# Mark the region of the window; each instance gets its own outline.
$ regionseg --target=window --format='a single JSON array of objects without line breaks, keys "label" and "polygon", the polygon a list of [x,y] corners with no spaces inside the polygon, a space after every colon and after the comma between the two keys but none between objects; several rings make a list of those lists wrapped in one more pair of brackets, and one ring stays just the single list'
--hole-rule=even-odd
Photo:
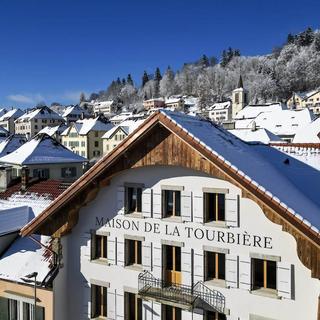
[{"label": "window", "polygon": [[135,265],[141,265],[142,261],[142,254],[141,250],[142,244],[141,246],[141,241],[137,240],[130,240],[126,239],[125,242],[125,264],[126,266]]},{"label": "window", "polygon": [[205,251],[204,253],[205,265],[204,263],[205,269],[205,281],[208,281],[216,279],[224,280],[225,278],[225,254],[221,253],[220,253]]},{"label": "window", "polygon": [[125,292],[125,319],[128,320],[142,320],[142,299],[137,296],[136,294],[132,293]]},{"label": "window", "polygon": [[81,147],[85,147],[85,141],[81,141]]},{"label": "window", "polygon": [[212,311],[206,311],[204,315],[204,320],[225,320],[227,319],[225,314],[220,313]]},{"label": "window", "polygon": [[[33,304],[25,303],[24,301],[23,306],[23,320],[33,320],[34,314],[34,306]],[[43,307],[37,306],[36,309],[36,320],[44,320],[45,318],[45,310]]]},{"label": "window", "polygon": [[49,168],[46,168],[42,169],[34,169],[33,172],[33,177],[37,177],[43,179],[48,179],[50,176],[50,170]]},{"label": "window", "polygon": [[107,288],[102,286],[95,285],[91,285],[91,316],[92,318],[99,317],[107,317]]},{"label": "window", "polygon": [[252,272],[252,290],[255,290],[263,288],[268,289],[276,289],[276,262],[267,260],[251,258]]},{"label": "window", "polygon": [[165,281],[170,285],[171,283],[180,284],[181,284],[181,248],[177,246],[175,246],[163,245],[163,265]]},{"label": "window", "polygon": [[95,141],[94,144],[95,147],[99,147],[99,141]]},{"label": "window", "polygon": [[126,187],[126,202],[125,211],[126,213],[141,212],[142,208],[142,188],[140,187]]},{"label": "window", "polygon": [[94,233],[93,233],[91,237],[91,260],[103,259],[107,259],[107,236],[98,235]]},{"label": "window", "polygon": [[220,221],[225,221],[225,194],[219,193],[204,193],[204,218],[205,222]]},{"label": "window", "polygon": [[95,132],[95,137],[98,137],[99,135],[99,134],[96,130]]},{"label": "window", "polygon": [[37,125],[33,126],[36,128],[34,129],[38,129],[38,126]]},{"label": "window", "polygon": [[239,93],[235,93],[235,103],[238,104],[239,104]]},{"label": "window", "polygon": [[69,168],[62,168],[61,171],[61,176],[64,178],[71,178],[76,177],[77,172],[76,167],[71,167]]},{"label": "window", "polygon": [[181,214],[181,193],[180,191],[166,190],[162,190],[163,211],[163,217],[178,216],[182,215]]}]

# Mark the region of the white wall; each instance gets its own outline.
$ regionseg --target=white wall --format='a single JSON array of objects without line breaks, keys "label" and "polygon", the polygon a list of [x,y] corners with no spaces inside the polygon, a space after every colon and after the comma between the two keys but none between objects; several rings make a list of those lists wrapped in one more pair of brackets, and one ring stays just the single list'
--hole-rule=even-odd
[{"label": "white wall", "polygon": [[[124,287],[138,288],[138,271],[122,267],[120,262],[116,265],[108,265],[90,261],[90,229],[97,229],[110,232],[110,239],[116,237],[118,242],[122,242],[124,235],[145,236],[145,242],[153,243],[153,246],[160,246],[162,239],[184,242],[183,250],[189,250],[194,249],[195,253],[201,255],[203,251],[203,245],[208,246],[229,249],[230,256],[239,259],[239,266],[243,260],[250,260],[250,253],[279,256],[282,264],[294,266],[295,289],[294,291],[295,299],[279,298],[259,296],[250,292],[241,282],[244,276],[243,269],[237,270],[240,281],[240,288],[210,287],[224,294],[226,301],[226,308],[230,310],[229,319],[249,320],[250,314],[278,320],[301,319],[316,320],[320,287],[318,280],[311,278],[311,272],[300,261],[297,255],[295,239],[289,234],[281,230],[281,226],[275,224],[266,218],[259,206],[249,199],[240,198],[240,216],[239,227],[222,228],[207,226],[194,222],[186,222],[176,223],[154,218],[146,218],[134,219],[119,215],[119,222],[125,220],[134,221],[139,224],[139,231],[98,226],[96,216],[98,220],[116,217],[117,209],[117,196],[118,188],[125,182],[144,183],[146,187],[151,188],[155,191],[160,190],[160,185],[184,186],[185,192],[193,192],[193,197],[197,194],[202,194],[202,187],[221,188],[229,189],[228,197],[235,197],[241,194],[239,189],[227,182],[213,178],[201,173],[176,167],[149,167],[126,171],[112,180],[110,186],[102,189],[95,200],[81,209],[78,224],[65,239],[64,250],[64,259],[65,265],[59,276],[66,277],[67,284],[65,294],[61,300],[67,299],[68,314],[67,319],[88,319],[90,307],[90,280],[98,280],[111,284],[107,292],[112,294],[116,293],[117,315],[110,318],[123,319],[123,308],[122,304]],[[210,232],[230,232],[236,237],[240,234],[242,244],[224,242],[215,240],[198,239],[194,236],[189,237],[185,227],[206,230]],[[146,222],[152,224],[159,223],[160,233],[144,232],[144,226]],[[260,241],[261,249],[257,244],[253,248],[253,234],[268,242],[265,247]],[[176,226],[179,231],[179,235],[170,235]],[[197,209],[194,200],[193,217]],[[189,279],[186,272],[181,278]],[[202,230],[197,230],[198,238]],[[194,315],[194,320],[202,317]],[[248,234],[244,241],[243,234]],[[156,273],[155,265],[152,272]],[[154,254],[154,264],[157,257]],[[184,318],[190,318],[185,313]],[[153,319],[160,319],[154,315]],[[122,256],[119,251],[118,257]]]}]

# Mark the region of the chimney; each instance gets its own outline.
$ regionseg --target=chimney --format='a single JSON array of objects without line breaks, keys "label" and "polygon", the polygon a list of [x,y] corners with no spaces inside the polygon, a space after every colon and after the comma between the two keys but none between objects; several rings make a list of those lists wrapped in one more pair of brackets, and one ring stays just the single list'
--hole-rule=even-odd
[{"label": "chimney", "polygon": [[23,166],[21,170],[21,191],[26,191],[29,183],[29,171],[30,171],[28,167],[24,166]]},{"label": "chimney", "polygon": [[256,123],[254,120],[252,123],[251,131],[256,131],[257,129]]},{"label": "chimney", "polygon": [[12,167],[10,166],[6,166],[4,165],[0,167],[0,191],[2,192],[6,191],[6,190],[10,183],[12,179]]},{"label": "chimney", "polygon": [[81,119],[82,121],[85,117],[84,116],[84,112],[82,112],[81,115]]}]

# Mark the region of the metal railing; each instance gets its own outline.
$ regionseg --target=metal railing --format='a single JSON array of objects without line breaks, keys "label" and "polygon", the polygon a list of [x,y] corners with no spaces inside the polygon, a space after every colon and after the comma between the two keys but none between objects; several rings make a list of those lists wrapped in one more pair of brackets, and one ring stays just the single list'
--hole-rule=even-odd
[{"label": "metal railing", "polygon": [[207,309],[211,309],[220,312],[224,312],[225,304],[225,297],[218,291],[209,288],[200,281],[191,286],[170,282],[155,278],[148,270],[143,273],[140,273],[138,279],[138,288],[140,296],[146,296],[166,301],[173,301],[186,306],[187,308],[192,309],[196,307]]}]

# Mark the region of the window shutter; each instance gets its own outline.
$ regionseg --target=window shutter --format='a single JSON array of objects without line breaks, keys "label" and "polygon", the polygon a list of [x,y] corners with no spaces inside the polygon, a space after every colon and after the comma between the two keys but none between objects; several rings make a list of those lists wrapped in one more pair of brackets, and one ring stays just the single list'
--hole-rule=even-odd
[{"label": "window shutter", "polygon": [[152,320],[160,320],[162,319],[161,314],[161,303],[159,303],[153,302],[153,315]]},{"label": "window shutter", "polygon": [[122,186],[117,188],[117,206],[118,214],[122,215],[123,214],[124,214],[124,204],[125,196],[125,188]]},{"label": "window shutter", "polygon": [[227,286],[233,288],[237,288],[238,286],[238,258],[236,255],[226,254],[226,262],[225,266],[226,270],[226,282]]},{"label": "window shutter", "polygon": [[91,314],[91,318],[94,318],[96,315],[95,308],[96,298],[97,300],[95,286],[91,284],[91,309],[90,307],[91,311],[90,310]]},{"label": "window shutter", "polygon": [[142,191],[142,213],[144,217],[149,218],[151,217],[151,189],[149,188],[144,188]]},{"label": "window shutter", "polygon": [[151,258],[152,260],[152,253],[151,242],[142,242],[142,261],[143,269],[146,270],[151,271],[151,267],[152,263]]},{"label": "window shutter", "polygon": [[194,193],[193,198],[193,221],[196,223],[203,223],[204,219],[203,218],[204,214],[203,205],[203,193]]},{"label": "window shutter", "polygon": [[251,258],[249,257],[239,257],[239,286],[241,289],[250,290],[251,290]]},{"label": "window shutter", "polygon": [[184,320],[193,320],[192,314],[193,313],[187,310],[183,310],[181,311],[182,315],[181,313],[181,318]]},{"label": "window shutter", "polygon": [[237,227],[239,226],[238,211],[238,199],[237,195],[227,194],[226,193],[225,200],[225,216],[226,224],[229,226],[233,227]]},{"label": "window shutter", "polygon": [[161,210],[162,206],[161,201],[162,203],[162,196],[161,189],[155,188],[157,189],[153,189],[153,218],[160,219],[161,219],[162,215],[162,211]]},{"label": "window shutter", "polygon": [[181,247],[181,263],[182,279],[182,283],[185,285],[191,286],[192,285],[191,270],[192,270],[191,265],[191,249],[188,249],[183,247],[182,249]]},{"label": "window shutter", "polygon": [[122,294],[117,294],[116,297],[116,319],[124,319],[124,295]]},{"label": "window shutter", "polygon": [[107,257],[108,263],[113,264],[115,264],[115,259],[116,255],[115,248],[116,250],[115,237],[111,235],[107,237]]},{"label": "window shutter", "polygon": [[117,264],[120,266],[124,266],[125,264],[125,247],[123,239],[119,239],[118,237],[117,246]]},{"label": "window shutter", "polygon": [[159,278],[157,279],[162,279],[162,251],[161,244],[159,243],[154,243],[153,246],[153,273],[154,277]]},{"label": "window shutter", "polygon": [[293,265],[286,263],[281,262],[277,262],[277,285],[278,295],[283,298],[290,299],[294,299],[294,265]]},{"label": "window shutter", "polygon": [[192,193],[190,192],[182,191],[181,194],[181,215],[183,220],[189,222],[191,222],[192,216]]},{"label": "window shutter", "polygon": [[107,292],[107,311],[108,319],[116,319],[116,314],[115,305],[116,307],[115,298],[115,293],[108,289]]},{"label": "window shutter", "polygon": [[195,251],[194,254],[194,284],[198,282],[199,281],[203,281],[204,279],[204,260],[203,251],[199,252]]}]

